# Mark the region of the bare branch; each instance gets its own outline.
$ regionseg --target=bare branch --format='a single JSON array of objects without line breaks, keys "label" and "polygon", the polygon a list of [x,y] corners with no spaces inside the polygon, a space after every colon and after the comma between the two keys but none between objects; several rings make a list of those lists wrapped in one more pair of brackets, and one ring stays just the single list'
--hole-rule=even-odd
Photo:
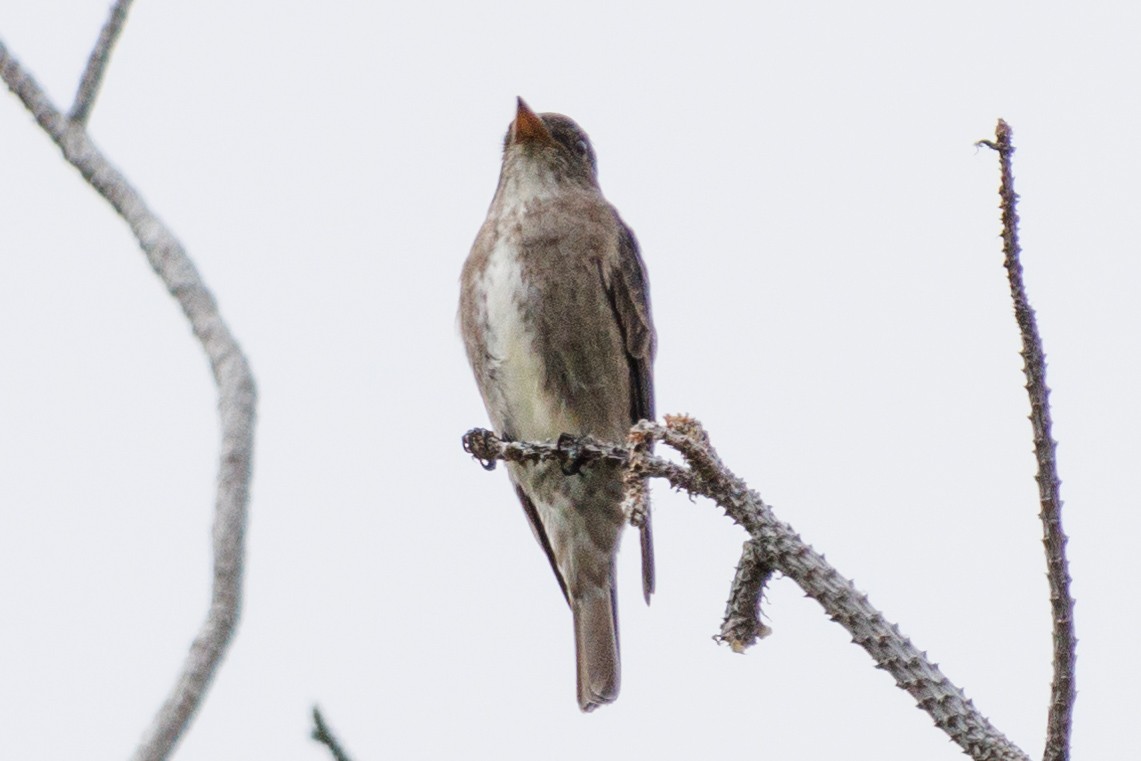
[{"label": "bare branch", "polygon": [[1074,603],[1070,589],[1070,578],[1065,550],[1067,540],[1061,521],[1060,480],[1057,473],[1056,444],[1051,435],[1051,420],[1044,354],[1034,312],[1029,303],[1022,277],[1021,252],[1018,236],[1017,194],[1015,193],[1011,159],[1013,154],[1012,131],[1007,123],[1000,119],[996,128],[996,141],[979,141],[999,153],[1001,169],[1000,204],[1002,211],[1004,261],[1023,345],[1022,354],[1031,406],[1031,419],[1038,470],[1036,477],[1039,488],[1053,620],[1053,675],[1044,758],[1048,761],[1064,761],[1069,755],[1073,708],[1076,698],[1075,678],[1076,644],[1073,619]]},{"label": "bare branch", "polygon": [[311,733],[311,738],[327,746],[335,761],[352,761],[340,745],[336,737],[327,726],[322,715],[317,707],[314,707],[312,712],[314,723],[314,728]]},{"label": "bare branch", "polygon": [[217,305],[179,241],[146,205],[140,195],[94,145],[80,123],[65,118],[0,41],[0,76],[62,151],[64,156],[127,223],[156,273],[179,304],[207,354],[218,387],[222,437],[213,532],[214,567],[210,607],[174,687],[133,756],[139,761],[166,758],[200,705],[236,627],[240,609],[245,527],[251,472],[256,390],[247,360],[218,311]]},{"label": "bare branch", "polygon": [[117,0],[111,11],[109,16],[91,53],[68,117],[73,122],[85,126],[97,95],[114,46],[124,26],[132,0]]},{"label": "bare branch", "polygon": [[[792,579],[853,637],[853,641],[868,652],[880,668],[886,670],[957,744],[978,761],[1029,761],[1029,757],[989,723],[957,687],[900,632],[898,626],[889,624],[849,580],[845,579],[787,525],[779,521],[759,496],[721,463],[697,420],[683,416],[666,416],[666,427],[642,420],[632,432],[647,435],[679,451],[688,463],[683,467],[646,453],[632,459],[628,448],[585,441],[573,450],[574,463],[581,466],[595,460],[623,463],[636,470],[639,477],[665,477],[674,487],[716,501],[730,518],[749,531],[758,569],[767,567]],[[571,461],[566,447],[517,442],[503,442],[486,430],[474,429],[464,436],[464,448],[486,466],[500,459],[521,462],[555,461],[565,465]]]},{"label": "bare branch", "polygon": [[765,586],[771,578],[773,568],[767,564],[760,545],[751,538],[744,543],[742,555],[735,574],[720,633],[715,639],[730,646],[736,653],[743,653],[759,639],[767,637],[772,630],[760,620],[760,604]]}]

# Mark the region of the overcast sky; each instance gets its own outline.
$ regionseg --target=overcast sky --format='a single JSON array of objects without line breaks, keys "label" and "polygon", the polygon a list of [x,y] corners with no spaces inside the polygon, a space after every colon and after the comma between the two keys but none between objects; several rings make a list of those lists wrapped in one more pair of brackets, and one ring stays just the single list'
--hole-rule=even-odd
[{"label": "overcast sky", "polygon": [[[688,412],[704,421],[725,461],[944,669],[998,728],[1036,758],[1042,750],[1050,673],[1049,613],[1026,394],[1001,256],[996,155],[973,147],[1003,116],[1014,128],[1027,284],[1046,347],[1080,638],[1075,758],[1138,757],[1137,639],[1138,443],[1141,121],[1137,3],[917,3],[483,4],[138,0],[89,125],[94,139],[185,244],[251,361],[261,394],[243,616],[235,642],[176,758],[328,759],[306,736],[315,702],[356,758],[725,758],[961,759],[960,750],[788,579],[775,579],[763,608],[774,634],[743,657],[713,643],[744,534],[711,505],[655,488],[659,591],[649,609],[640,600],[635,541],[619,556],[623,691],[617,703],[584,717],[575,706],[571,616],[501,469],[489,475],[459,449],[460,434],[487,421],[454,326],[460,268],[495,190],[501,140],[520,94],[537,110],[568,113],[592,135],[603,189],[642,241],[661,346],[656,367],[659,413]],[[0,671],[0,758],[126,758],[171,685],[207,607],[218,432],[212,379],[202,351],[127,230],[6,91],[0,101]],[[106,0],[0,0],[0,38],[65,110],[108,7]]]}]

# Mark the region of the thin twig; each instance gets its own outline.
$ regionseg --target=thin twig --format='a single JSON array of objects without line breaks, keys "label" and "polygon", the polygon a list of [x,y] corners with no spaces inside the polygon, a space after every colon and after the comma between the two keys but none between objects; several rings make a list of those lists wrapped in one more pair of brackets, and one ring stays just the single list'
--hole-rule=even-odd
[{"label": "thin twig", "polygon": [[1044,760],[1063,761],[1069,757],[1073,707],[1076,699],[1075,673],[1076,643],[1073,618],[1074,608],[1065,549],[1067,540],[1061,520],[1060,480],[1057,473],[1056,444],[1051,435],[1051,419],[1044,353],[1033,310],[1030,306],[1023,281],[1018,226],[1017,202],[1011,161],[1014,150],[1011,127],[1000,118],[996,128],[996,141],[979,141],[998,152],[1001,166],[1000,206],[1002,210],[1004,265],[1007,271],[1014,309],[1022,340],[1022,353],[1031,407],[1031,419],[1038,470],[1036,477],[1039,488],[1053,623],[1053,675]]},{"label": "thin twig", "polygon": [[[686,416],[666,417],[667,426],[641,421],[634,429],[679,451],[687,462],[683,467],[654,455],[640,454],[633,462],[640,477],[661,477],[692,495],[710,498],[750,534],[753,547],[767,567],[790,578],[822,606],[829,616],[849,631],[855,641],[914,698],[920,708],[973,758],[979,761],[1029,761],[1029,757],[989,723],[960,690],[948,680],[934,664],[876,610],[848,579],[844,578],[786,524],[779,521],[759,496],[722,464],[697,421]],[[503,442],[488,430],[474,429],[464,436],[464,448],[486,466],[499,459],[528,463],[549,460],[566,464],[569,448],[522,442]],[[587,441],[574,448],[574,461],[580,468],[595,460],[631,464],[630,452],[624,447]]]},{"label": "thin twig", "polygon": [[311,738],[327,746],[336,761],[351,761],[349,756],[343,749],[335,736],[327,726],[319,709],[315,706],[312,712],[314,723],[314,728],[311,733]]},{"label": "thin twig", "polygon": [[41,88],[0,41],[0,76],[62,151],[65,158],[127,223],[155,272],[180,305],[208,356],[218,388],[222,438],[213,530],[214,563],[211,602],[206,617],[190,649],[177,682],[132,757],[138,761],[166,759],[198,708],[235,630],[240,609],[245,529],[252,461],[256,390],[247,360],[218,311],[217,305],[179,241],[147,206],[140,195],[94,145],[80,123],[69,120],[50,101]]},{"label": "thin twig", "polygon": [[68,117],[73,122],[85,126],[90,115],[114,46],[124,26],[132,0],[117,0],[110,13],[102,29],[99,37],[90,55]]}]

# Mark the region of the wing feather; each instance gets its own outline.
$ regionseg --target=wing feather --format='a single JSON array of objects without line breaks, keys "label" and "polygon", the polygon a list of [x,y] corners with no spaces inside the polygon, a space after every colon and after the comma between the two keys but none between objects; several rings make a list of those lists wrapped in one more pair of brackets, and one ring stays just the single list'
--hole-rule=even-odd
[{"label": "wing feather", "polygon": [[[647,273],[634,234],[615,213],[619,231],[617,264],[610,273],[603,273],[603,285],[607,287],[611,305],[624,340],[630,376],[630,421],[632,425],[640,420],[655,420],[655,410],[652,366],[656,348],[656,337],[652,322]],[[643,594],[648,604],[655,587],[655,567],[649,505],[641,532]]]}]

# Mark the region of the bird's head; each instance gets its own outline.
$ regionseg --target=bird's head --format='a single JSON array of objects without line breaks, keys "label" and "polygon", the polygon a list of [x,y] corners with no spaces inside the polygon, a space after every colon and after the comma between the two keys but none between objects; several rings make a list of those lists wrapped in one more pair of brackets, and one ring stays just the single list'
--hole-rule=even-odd
[{"label": "bird's head", "polygon": [[576,122],[564,115],[553,113],[536,114],[522,99],[518,98],[516,115],[505,136],[503,164],[504,172],[523,172],[542,182],[547,180],[556,183],[566,182],[598,188],[596,157],[588,136]]}]

